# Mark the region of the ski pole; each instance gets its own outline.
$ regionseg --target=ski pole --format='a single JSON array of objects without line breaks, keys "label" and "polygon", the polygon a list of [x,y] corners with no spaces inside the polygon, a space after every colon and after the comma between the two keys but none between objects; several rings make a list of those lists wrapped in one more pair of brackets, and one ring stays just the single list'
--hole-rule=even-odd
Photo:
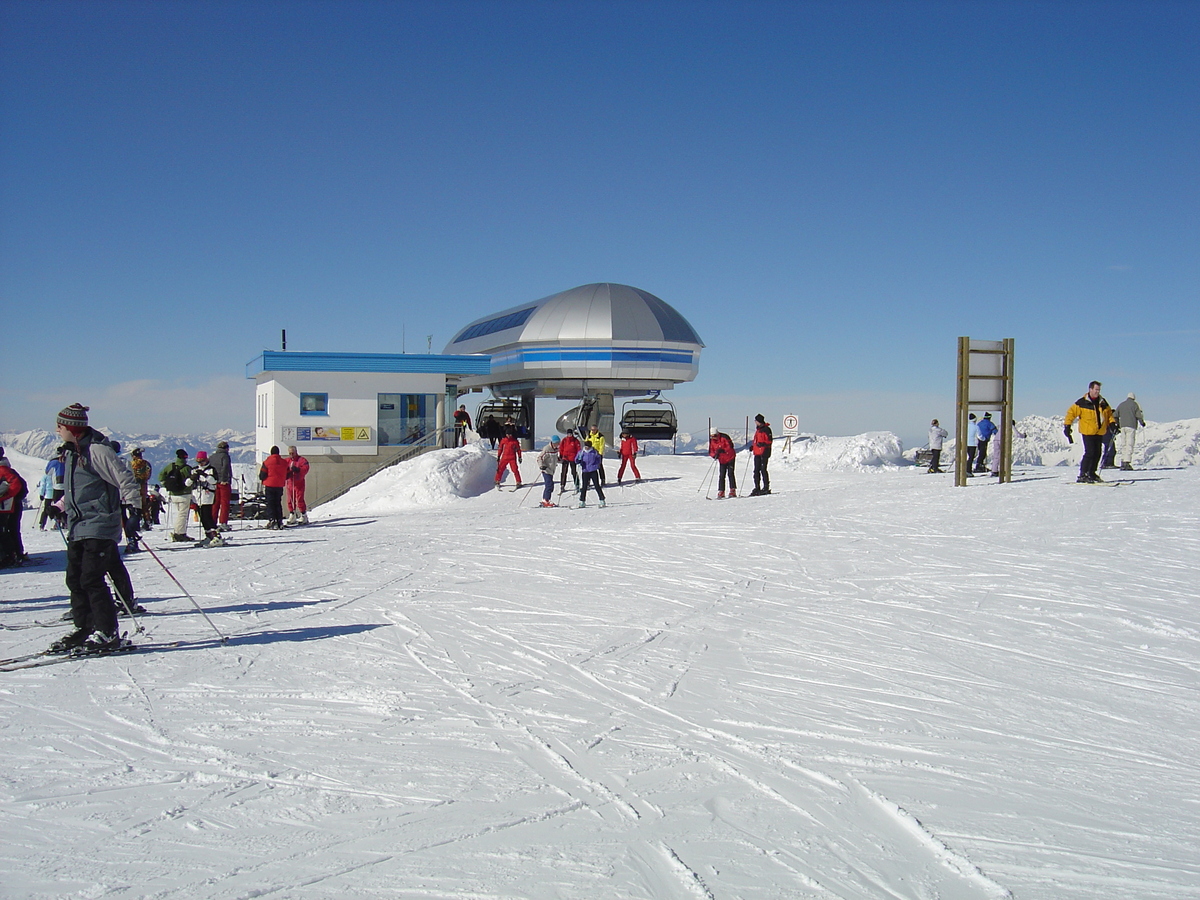
[{"label": "ski pole", "polygon": [[753,457],[753,451],[747,451],[747,457],[746,462],[743,469],[743,474],[742,483],[744,487],[746,483],[747,472],[749,470],[751,458]]},{"label": "ski pole", "polygon": [[220,631],[200,605],[150,547],[146,544],[145,548],[168,575],[184,593],[213,629],[219,637],[222,644],[227,642],[229,638]]},{"label": "ski pole", "polygon": [[697,492],[698,493],[702,490],[704,490],[707,497],[708,490],[707,487],[711,480],[717,460],[713,458],[710,465],[706,471],[704,478],[702,480],[700,487],[698,487]]}]

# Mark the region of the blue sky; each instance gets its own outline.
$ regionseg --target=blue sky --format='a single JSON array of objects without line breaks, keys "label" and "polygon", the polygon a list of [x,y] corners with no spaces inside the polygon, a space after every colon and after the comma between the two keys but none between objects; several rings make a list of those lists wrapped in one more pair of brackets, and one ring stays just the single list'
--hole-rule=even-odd
[{"label": "blue sky", "polygon": [[48,427],[59,407],[77,400],[92,406],[95,423],[134,432],[252,427],[252,390],[243,366],[287,330],[289,350],[414,352],[437,351],[472,318],[591,281],[626,282],[658,295],[683,313],[706,341],[698,380],[672,392],[686,428],[798,413],[802,429],[834,435],[888,429],[916,442],[931,416],[952,419],[957,336],[1016,340],[1017,414],[1061,414],[1095,377],[1115,400],[1135,390],[1151,420],[1200,417],[1200,3],[666,2],[2,2],[0,6],[0,285],[7,339],[0,363],[0,429]]}]

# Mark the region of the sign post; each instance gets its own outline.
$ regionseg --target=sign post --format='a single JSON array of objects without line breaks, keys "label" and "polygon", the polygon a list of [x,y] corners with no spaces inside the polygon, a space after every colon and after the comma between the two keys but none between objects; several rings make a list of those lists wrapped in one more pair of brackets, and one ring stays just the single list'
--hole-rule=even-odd
[{"label": "sign post", "polygon": [[1000,455],[999,475],[1001,483],[1011,482],[1014,379],[1015,340],[989,341],[973,340],[967,336],[958,339],[958,371],[956,397],[956,421],[955,486],[966,486],[968,415],[974,409],[999,410],[999,439],[992,451]]}]

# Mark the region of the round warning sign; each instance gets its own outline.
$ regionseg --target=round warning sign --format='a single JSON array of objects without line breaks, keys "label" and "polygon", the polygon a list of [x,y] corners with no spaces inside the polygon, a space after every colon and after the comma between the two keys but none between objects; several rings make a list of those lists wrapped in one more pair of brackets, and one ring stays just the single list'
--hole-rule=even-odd
[{"label": "round warning sign", "polygon": [[782,417],[783,436],[796,436],[798,433],[798,427],[799,421],[797,416],[789,414]]}]

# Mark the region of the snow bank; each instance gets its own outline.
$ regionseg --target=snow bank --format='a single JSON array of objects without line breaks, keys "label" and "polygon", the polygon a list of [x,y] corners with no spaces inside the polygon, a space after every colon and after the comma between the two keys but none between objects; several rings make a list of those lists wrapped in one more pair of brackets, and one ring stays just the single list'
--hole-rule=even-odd
[{"label": "snow bank", "polygon": [[870,432],[854,436],[841,437],[813,436],[805,440],[793,440],[789,451],[784,451],[785,440],[777,438],[771,464],[772,468],[783,467],[798,471],[856,471],[898,467],[905,464],[902,442],[895,434],[888,432]]},{"label": "snow bank", "polygon": [[431,451],[413,460],[387,468],[352,489],[342,496],[320,507],[320,515],[379,514],[442,506],[464,499],[480,495],[493,487],[496,467],[495,456],[487,450],[485,444],[474,444],[464,448]]}]

